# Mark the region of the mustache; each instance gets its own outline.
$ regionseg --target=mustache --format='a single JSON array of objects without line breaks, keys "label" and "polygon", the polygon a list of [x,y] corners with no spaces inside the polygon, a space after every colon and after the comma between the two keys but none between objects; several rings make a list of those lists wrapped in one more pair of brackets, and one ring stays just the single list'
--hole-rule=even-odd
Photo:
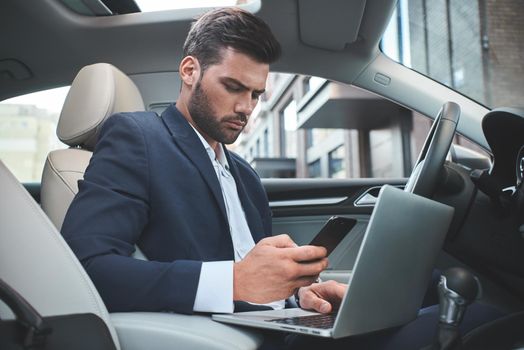
[{"label": "mustache", "polygon": [[247,124],[247,122],[249,118],[246,114],[240,113],[239,114],[232,116],[227,116],[223,118],[223,121],[241,122],[245,124]]}]

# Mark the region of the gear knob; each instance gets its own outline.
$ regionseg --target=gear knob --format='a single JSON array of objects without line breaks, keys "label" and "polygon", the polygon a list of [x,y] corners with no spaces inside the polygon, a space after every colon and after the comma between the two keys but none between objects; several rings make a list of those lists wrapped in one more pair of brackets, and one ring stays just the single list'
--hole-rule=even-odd
[{"label": "gear knob", "polygon": [[479,292],[479,283],[475,276],[465,269],[456,267],[446,270],[441,276],[438,287],[439,295],[439,321],[442,323],[455,326],[459,325],[467,307],[477,296]]}]

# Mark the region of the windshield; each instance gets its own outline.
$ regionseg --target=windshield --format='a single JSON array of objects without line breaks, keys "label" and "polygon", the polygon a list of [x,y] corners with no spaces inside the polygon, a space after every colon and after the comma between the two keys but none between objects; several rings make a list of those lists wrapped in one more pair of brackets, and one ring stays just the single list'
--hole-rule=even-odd
[{"label": "windshield", "polygon": [[520,0],[399,0],[396,10],[382,40],[381,46],[384,53],[396,61],[425,75],[491,108],[501,106],[521,106],[524,95],[524,25],[522,21],[524,14],[524,3]]}]

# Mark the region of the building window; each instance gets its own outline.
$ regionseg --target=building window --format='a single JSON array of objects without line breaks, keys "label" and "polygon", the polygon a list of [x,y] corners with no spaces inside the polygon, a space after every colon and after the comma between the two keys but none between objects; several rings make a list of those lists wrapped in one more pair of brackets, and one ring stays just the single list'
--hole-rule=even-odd
[{"label": "building window", "polygon": [[264,131],[263,136],[263,147],[264,157],[270,157],[269,148],[269,133],[267,127]]},{"label": "building window", "polygon": [[403,173],[404,155],[402,149],[400,130],[393,127],[386,129],[378,129],[369,131],[370,162],[371,168],[371,177],[387,178],[396,177],[401,177],[405,174]]},{"label": "building window", "polygon": [[522,33],[522,24],[519,20],[522,13],[522,1],[515,0],[505,1],[503,7],[498,1],[410,1],[404,0],[398,2],[396,12],[386,30],[381,45],[384,53],[397,61],[490,107],[505,105],[519,105],[522,97],[522,65],[523,45],[515,45],[516,33]]},{"label": "building window", "polygon": [[303,88],[302,94],[305,95],[310,91],[310,87],[309,82],[311,78],[309,77],[305,77],[302,81],[302,90]]},{"label": "building window", "polygon": [[281,137],[281,153],[283,157],[290,158],[295,158],[297,154],[297,131],[296,133],[297,125],[297,105],[295,100],[291,100],[282,110],[280,113]]},{"label": "building window", "polygon": [[341,145],[329,153],[329,177],[334,178],[347,178],[346,168],[345,155],[345,150],[344,145]]},{"label": "building window", "polygon": [[321,177],[321,166],[320,159],[317,159],[317,160],[309,164],[308,165],[308,177],[311,178],[317,178]]},{"label": "building window", "polygon": [[260,155],[260,139],[258,139],[256,140],[255,149],[255,157],[260,157],[261,153]]},{"label": "building window", "polygon": [[311,129],[307,129],[306,138],[307,149],[318,145],[332,137],[339,137],[342,133],[342,129],[319,128],[315,128]]}]

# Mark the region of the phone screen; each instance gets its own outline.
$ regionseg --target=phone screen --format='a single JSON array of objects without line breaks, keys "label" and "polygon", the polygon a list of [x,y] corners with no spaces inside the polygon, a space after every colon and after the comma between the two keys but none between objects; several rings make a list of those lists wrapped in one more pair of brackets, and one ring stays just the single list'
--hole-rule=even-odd
[{"label": "phone screen", "polygon": [[327,248],[327,254],[328,256],[343,239],[356,224],[356,220],[352,219],[334,216],[328,220],[319,232],[308,245],[321,246]]}]

